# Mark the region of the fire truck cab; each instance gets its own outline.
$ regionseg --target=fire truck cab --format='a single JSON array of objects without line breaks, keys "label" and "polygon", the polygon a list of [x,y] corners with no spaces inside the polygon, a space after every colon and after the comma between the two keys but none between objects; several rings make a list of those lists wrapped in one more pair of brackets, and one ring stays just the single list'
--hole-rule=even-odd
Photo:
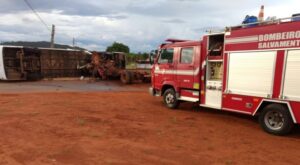
[{"label": "fire truck cab", "polygon": [[292,129],[294,125],[300,123],[300,89],[298,86],[300,82],[300,21],[293,21],[293,19],[280,19],[272,22],[265,22],[251,26],[244,25],[235,27],[227,28],[223,33],[210,34],[206,35],[199,41],[167,40],[167,43],[163,44],[159,47],[159,52],[152,69],[152,85],[149,90],[152,95],[157,96],[163,96],[164,103],[170,108],[177,108],[181,101],[197,102],[201,106],[226,111],[241,113],[254,116],[259,116],[259,122],[261,126],[266,132],[277,135],[283,135],[289,133]]},{"label": "fire truck cab", "polygon": [[201,41],[189,41],[169,39],[167,44],[161,44],[159,51],[159,55],[152,70],[152,83],[154,88],[150,90],[156,95],[162,95],[165,97],[166,105],[171,108],[176,108],[179,104],[179,100],[183,100],[187,101],[198,102],[199,100],[199,74],[200,69],[199,67],[200,61]]}]

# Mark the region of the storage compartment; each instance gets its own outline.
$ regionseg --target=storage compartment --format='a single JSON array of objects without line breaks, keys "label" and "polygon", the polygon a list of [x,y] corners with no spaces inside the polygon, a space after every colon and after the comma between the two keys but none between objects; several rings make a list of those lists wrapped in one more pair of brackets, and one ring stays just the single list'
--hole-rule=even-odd
[{"label": "storage compartment", "polygon": [[221,108],[222,100],[222,94],[221,90],[207,90],[206,93],[206,102],[205,104],[211,107],[216,108]]},{"label": "storage compartment", "polygon": [[208,61],[206,88],[206,105],[216,108],[221,108],[222,92],[222,87],[223,69],[223,62],[221,61]]},{"label": "storage compartment", "polygon": [[283,91],[283,95],[285,99],[294,100],[300,100],[300,87],[299,89],[300,79],[299,75],[300,71],[300,50],[290,50],[292,51],[288,51],[287,55],[286,64],[284,87]]},{"label": "storage compartment", "polygon": [[208,64],[207,76],[207,80],[221,81],[223,76],[223,62],[221,61],[209,61]]},{"label": "storage compartment", "polygon": [[208,41],[209,41],[208,50],[208,55],[211,56],[222,56],[223,52],[224,40],[224,34],[216,34],[214,35],[210,35]]},{"label": "storage compartment", "polygon": [[254,96],[264,97],[268,97],[272,96],[275,65],[276,57],[276,51],[267,51],[265,52],[258,52],[236,53],[231,53],[229,56],[228,81],[227,88],[227,92],[235,94],[247,95]]}]

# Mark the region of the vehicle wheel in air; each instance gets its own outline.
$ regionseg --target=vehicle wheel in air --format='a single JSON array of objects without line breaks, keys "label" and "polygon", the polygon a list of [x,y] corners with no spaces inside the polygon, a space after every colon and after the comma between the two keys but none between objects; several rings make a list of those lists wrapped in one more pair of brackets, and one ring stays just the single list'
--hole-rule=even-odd
[{"label": "vehicle wheel in air", "polygon": [[174,109],[176,109],[179,105],[179,101],[177,99],[175,90],[171,88],[170,88],[168,89],[164,92],[164,93],[163,97],[165,105],[169,108]]},{"label": "vehicle wheel in air", "polygon": [[284,135],[290,133],[294,125],[294,124],[288,109],[284,106],[279,104],[269,104],[271,105],[267,105],[262,111],[259,117],[259,122],[262,128],[267,132],[271,134],[278,135]]},{"label": "vehicle wheel in air", "polygon": [[132,73],[129,71],[123,71],[122,73],[121,71],[120,79],[122,83],[127,84],[131,84],[132,82]]}]

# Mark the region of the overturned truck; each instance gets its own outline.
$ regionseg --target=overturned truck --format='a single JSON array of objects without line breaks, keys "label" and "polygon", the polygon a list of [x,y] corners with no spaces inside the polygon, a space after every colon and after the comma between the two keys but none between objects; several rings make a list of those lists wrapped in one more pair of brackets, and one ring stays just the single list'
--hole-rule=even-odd
[{"label": "overturned truck", "polygon": [[122,83],[126,84],[130,84],[136,82],[150,82],[151,78],[150,73],[151,66],[149,60],[147,61],[143,60],[139,60],[135,61],[136,65],[136,67],[130,69],[126,67],[127,61],[127,57],[125,53],[121,52],[99,52],[93,51],[95,52],[92,52],[91,62],[79,67],[80,70],[87,70],[91,73],[93,77],[98,78],[103,80],[112,79],[120,79]]},{"label": "overturned truck", "polygon": [[37,80],[45,78],[71,77],[79,77],[81,74],[80,70],[77,69],[77,66],[85,63],[89,61],[90,55],[84,51],[63,49],[41,48],[36,48],[17,46],[0,46],[0,80]]}]

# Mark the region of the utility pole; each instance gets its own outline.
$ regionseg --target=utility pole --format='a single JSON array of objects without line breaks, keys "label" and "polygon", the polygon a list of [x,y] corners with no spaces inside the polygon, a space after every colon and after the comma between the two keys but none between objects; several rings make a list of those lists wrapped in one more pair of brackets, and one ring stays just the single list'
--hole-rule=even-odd
[{"label": "utility pole", "polygon": [[54,43],[55,29],[55,25],[52,25],[51,38],[50,48],[54,48]]}]

